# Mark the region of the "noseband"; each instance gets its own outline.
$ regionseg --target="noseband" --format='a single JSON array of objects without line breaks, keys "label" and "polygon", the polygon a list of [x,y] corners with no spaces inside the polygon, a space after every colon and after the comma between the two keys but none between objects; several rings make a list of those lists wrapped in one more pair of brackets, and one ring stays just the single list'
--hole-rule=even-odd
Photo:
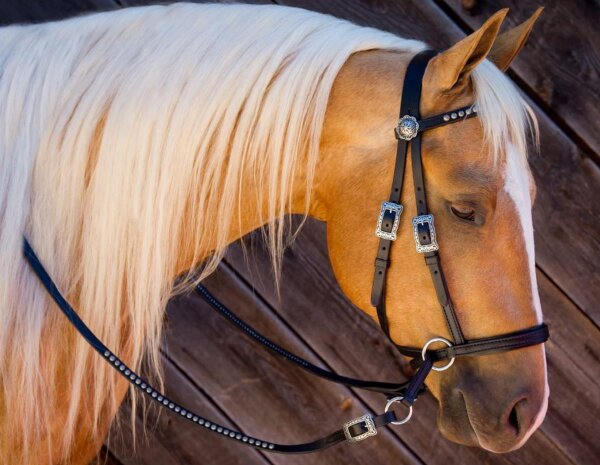
[{"label": "noseband", "polygon": [[[393,383],[361,380],[338,375],[314,365],[271,341],[257,331],[222,304],[201,284],[195,289],[216,311],[244,333],[286,360],[299,366],[310,373],[333,382],[351,387],[385,394],[388,400],[383,413],[377,416],[365,415],[348,422],[338,431],[309,443],[285,445],[264,441],[217,424],[181,406],[157,390],[120,360],[85,324],[61,293],[25,237],[23,252],[32,269],[55,302],[81,336],[136,389],[173,413],[207,430],[245,445],[264,450],[282,453],[304,453],[317,451],[344,441],[357,442],[377,434],[378,428],[392,424],[399,425],[408,422],[412,414],[412,406],[418,395],[425,390],[424,381],[431,370],[443,371],[449,368],[457,357],[480,355],[530,346],[545,342],[550,335],[545,323],[531,328],[487,338],[465,340],[448,292],[441,265],[434,224],[434,216],[427,209],[421,154],[421,133],[427,130],[476,116],[476,106],[462,108],[421,120],[419,113],[422,79],[428,62],[436,54],[431,51],[424,51],[415,56],[409,64],[404,82],[399,123],[395,130],[398,141],[392,188],[389,201],[382,204],[376,231],[379,241],[371,299],[383,331],[390,336],[385,305],[385,287],[391,244],[395,241],[403,208],[400,201],[409,142],[411,146],[411,156],[418,215],[412,221],[417,252],[423,253],[432,277],[436,293],[447,322],[452,341],[439,337],[429,340],[422,348],[397,346],[401,353],[412,358],[411,364],[417,369],[415,374],[407,383]],[[401,402],[409,408],[407,416],[399,420],[391,407],[395,402]],[[429,348],[435,342],[441,342],[446,346],[438,350]],[[437,368],[433,363],[447,361],[446,365]]]}]

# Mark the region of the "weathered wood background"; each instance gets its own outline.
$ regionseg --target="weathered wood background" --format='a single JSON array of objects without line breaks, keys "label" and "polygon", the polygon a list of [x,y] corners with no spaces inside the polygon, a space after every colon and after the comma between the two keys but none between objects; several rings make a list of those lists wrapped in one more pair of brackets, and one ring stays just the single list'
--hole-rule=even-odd
[{"label": "weathered wood background", "polygon": [[[409,426],[390,429],[360,446],[342,446],[311,456],[290,457],[253,451],[195,429],[192,424],[150,410],[147,432],[134,441],[127,425],[128,407],[123,406],[123,426],[112,433],[98,462],[116,465],[153,464],[390,464],[540,464],[567,465],[600,463],[600,261],[600,130],[600,3],[588,0],[278,0],[273,2],[316,10],[425,41],[438,48],[447,47],[477,27],[496,9],[510,7],[509,25],[525,20],[539,4],[547,7],[527,45],[508,72],[538,113],[541,130],[541,154],[531,159],[539,197],[534,210],[538,277],[545,316],[552,328],[552,338],[547,345],[551,395],[548,415],[540,429],[522,449],[502,456],[449,443],[436,430],[437,404],[429,394],[423,397]],[[238,334],[196,297],[179,298],[170,305],[164,356],[168,394],[218,422],[278,442],[295,442],[314,438],[367,411],[380,411],[381,397],[330,385],[290,366]],[[402,360],[373,323],[348,303],[335,283],[326,252],[325,226],[310,221],[286,256],[281,297],[277,297],[270,278],[269,265],[258,235],[246,239],[254,249],[246,261],[239,244],[234,245],[218,272],[206,284],[217,296],[278,342],[317,363],[349,376],[400,380]],[[0,0],[0,24],[49,20],[95,10],[108,10],[149,3],[141,0]]]}]

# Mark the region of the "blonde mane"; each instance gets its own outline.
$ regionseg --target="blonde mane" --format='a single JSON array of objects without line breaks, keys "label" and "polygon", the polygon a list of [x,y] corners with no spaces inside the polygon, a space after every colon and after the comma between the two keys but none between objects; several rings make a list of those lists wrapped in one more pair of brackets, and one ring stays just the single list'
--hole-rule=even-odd
[{"label": "blonde mane", "polygon": [[[106,408],[116,406],[115,385],[118,375],[78,337],[54,307],[21,257],[21,239],[24,231],[54,279],[93,331],[135,370],[146,355],[152,372],[160,373],[159,350],[165,305],[172,294],[182,237],[192,246],[198,262],[209,247],[213,252],[204,264],[200,275],[189,276],[179,291],[212,273],[223,256],[231,223],[230,206],[240,204],[243,183],[265,183],[266,200],[257,193],[256,205],[269,205],[262,222],[266,223],[274,268],[279,267],[284,243],[282,218],[290,206],[293,176],[300,162],[306,163],[306,202],[308,207],[323,120],[330,90],[338,71],[352,53],[370,49],[393,49],[416,52],[425,47],[421,43],[304,10],[272,6],[178,4],[127,9],[54,23],[0,28],[0,363],[0,415],[11,420],[9,430],[0,430],[0,454],[6,453],[9,444],[48,440],[48,428],[58,409],[68,411],[68,420],[61,428],[61,444],[46,443],[48,448],[61,448],[66,457],[75,434],[77,416],[86,409],[95,425]],[[477,98],[488,138],[499,148],[508,135],[523,149],[526,106],[508,80],[489,63],[474,72]],[[36,463],[25,447],[14,456],[0,458],[1,463]],[[93,386],[93,404],[83,406],[80,402]],[[183,217],[191,218],[194,231],[184,231]]]}]

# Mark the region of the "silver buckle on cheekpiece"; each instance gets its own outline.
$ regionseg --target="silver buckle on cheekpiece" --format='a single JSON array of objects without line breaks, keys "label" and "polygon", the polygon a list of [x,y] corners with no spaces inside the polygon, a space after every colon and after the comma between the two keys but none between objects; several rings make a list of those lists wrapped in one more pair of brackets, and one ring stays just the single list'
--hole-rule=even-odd
[{"label": "silver buckle on cheekpiece", "polygon": [[[403,206],[392,202],[383,202],[381,208],[380,214],[379,214],[376,232],[377,237],[392,241],[396,241],[400,217],[403,210]],[[386,231],[381,227],[384,226],[384,221],[386,221],[386,229],[390,228],[388,221],[392,221],[391,231]],[[386,218],[388,212],[394,215],[394,219]]]},{"label": "silver buckle on cheekpiece", "polygon": [[[361,441],[369,437],[377,435],[377,430],[374,423],[373,418],[368,414],[360,417],[352,420],[344,424],[343,427],[344,433],[348,442],[356,442]],[[349,428],[360,423],[364,423],[366,430],[365,432],[355,436],[351,435]]]},{"label": "silver buckle on cheekpiece", "polygon": [[[434,218],[432,214],[426,214],[413,218],[413,223],[414,237],[416,244],[416,251],[420,253],[425,253],[437,251],[439,248],[436,238],[436,234],[434,224]],[[419,228],[424,226],[428,227],[430,241],[427,245],[421,242],[422,238],[420,233]]]}]

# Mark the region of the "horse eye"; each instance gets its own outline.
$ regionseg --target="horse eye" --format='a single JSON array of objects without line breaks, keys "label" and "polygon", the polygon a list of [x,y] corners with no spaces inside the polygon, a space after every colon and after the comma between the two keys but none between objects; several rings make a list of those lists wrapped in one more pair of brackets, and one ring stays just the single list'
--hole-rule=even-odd
[{"label": "horse eye", "polygon": [[474,222],[475,220],[475,212],[473,209],[463,210],[457,208],[453,206],[451,206],[451,210],[454,215],[462,220]]}]

